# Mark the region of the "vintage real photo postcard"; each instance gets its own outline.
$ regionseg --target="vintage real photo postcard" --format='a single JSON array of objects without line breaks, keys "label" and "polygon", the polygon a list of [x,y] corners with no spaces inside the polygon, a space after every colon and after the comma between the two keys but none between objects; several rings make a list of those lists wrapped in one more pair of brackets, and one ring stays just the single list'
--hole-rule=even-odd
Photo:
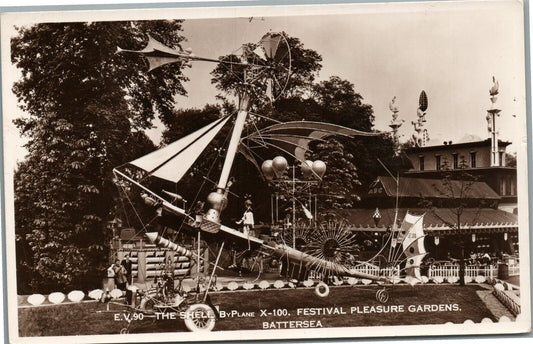
[{"label": "vintage real photo postcard", "polygon": [[1,14],[2,100],[9,337],[13,343],[78,342],[215,341],[253,339],[328,338],[386,336],[521,333],[530,331],[526,107],[523,3],[493,0],[325,5],[213,7],[9,13]]}]

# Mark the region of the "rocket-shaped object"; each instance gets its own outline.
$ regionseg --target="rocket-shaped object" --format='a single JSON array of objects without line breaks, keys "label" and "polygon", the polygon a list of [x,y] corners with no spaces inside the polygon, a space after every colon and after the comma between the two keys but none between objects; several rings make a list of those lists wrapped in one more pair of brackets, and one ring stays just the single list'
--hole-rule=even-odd
[{"label": "rocket-shaped object", "polygon": [[263,245],[263,248],[270,250],[272,253],[280,258],[286,257],[290,260],[298,262],[302,262],[309,268],[321,266],[326,270],[340,276],[345,276],[388,282],[389,278],[382,276],[376,276],[369,274],[360,272],[354,269],[342,265],[335,262],[316,257],[283,244],[278,244],[274,246],[268,245]]},{"label": "rocket-shaped object", "polygon": [[159,246],[171,249],[177,252],[179,255],[188,257],[188,258],[192,257],[192,252],[184,247],[180,246],[173,242],[160,236],[157,232],[151,232],[145,234],[151,242]]}]

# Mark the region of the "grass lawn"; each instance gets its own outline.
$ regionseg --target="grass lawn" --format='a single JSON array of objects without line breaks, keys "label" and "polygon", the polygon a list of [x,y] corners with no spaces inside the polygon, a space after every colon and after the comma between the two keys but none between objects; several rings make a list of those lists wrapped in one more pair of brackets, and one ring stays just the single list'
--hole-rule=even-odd
[{"label": "grass lawn", "polygon": [[[332,287],[328,297],[320,298],[315,295],[313,289],[256,290],[212,293],[211,298],[213,304],[226,313],[237,312],[245,317],[225,317],[217,320],[214,331],[263,329],[265,323],[283,328],[291,325],[286,321],[316,321],[320,321],[321,327],[342,327],[421,324],[441,324],[447,322],[461,323],[468,319],[479,322],[484,318],[495,320],[489,310],[475,292],[483,288],[476,285],[461,286],[455,285],[418,285],[414,287],[402,285],[393,287],[391,296],[381,313],[372,312],[372,306],[382,305],[375,300],[376,287]],[[128,324],[123,320],[114,320],[115,314],[96,312],[105,309],[105,304],[96,302],[90,303],[59,305],[19,309],[19,336],[38,336],[100,334],[116,334]],[[163,320],[145,319],[141,321],[133,321],[130,329],[130,333],[174,332],[187,331],[182,320]],[[429,309],[424,310],[417,306],[424,305],[446,305],[456,305],[453,311]],[[325,307],[345,314],[316,314]],[[390,306],[397,306],[396,312],[384,312]],[[268,315],[261,316],[261,309],[265,310]],[[404,311],[398,311],[402,306]],[[113,306],[118,310],[120,306]],[[300,308],[300,315],[296,314]]]}]

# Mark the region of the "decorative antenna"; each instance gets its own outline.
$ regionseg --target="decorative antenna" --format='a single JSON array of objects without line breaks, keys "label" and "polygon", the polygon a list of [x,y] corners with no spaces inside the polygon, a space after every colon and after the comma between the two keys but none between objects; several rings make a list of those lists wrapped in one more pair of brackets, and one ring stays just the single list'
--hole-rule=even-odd
[{"label": "decorative antenna", "polygon": [[491,109],[487,110],[487,114],[486,118],[487,122],[487,129],[489,134],[491,138],[491,166],[499,166],[500,164],[498,150],[498,135],[499,133],[496,126],[496,117],[499,117],[501,110],[494,107],[497,100],[497,96],[499,93],[499,84],[493,75],[492,79],[493,81],[493,85],[489,91],[490,98],[491,102]]},{"label": "decorative antenna", "polygon": [[411,122],[414,127],[415,132],[416,132],[413,136],[414,141],[417,146],[422,147],[426,145],[429,140],[429,136],[427,130],[427,129],[422,128],[426,122],[426,111],[428,107],[428,99],[426,94],[423,89],[419,97],[419,106],[417,110],[417,114],[418,120]]},{"label": "decorative antenna", "polygon": [[398,135],[398,130],[402,125],[404,121],[405,120],[399,120],[398,118],[398,114],[399,110],[397,105],[395,103],[396,99],[395,95],[389,104],[389,107],[392,112],[392,119],[389,125],[390,128],[391,126],[393,137],[393,141],[396,155],[399,155],[400,151]]}]

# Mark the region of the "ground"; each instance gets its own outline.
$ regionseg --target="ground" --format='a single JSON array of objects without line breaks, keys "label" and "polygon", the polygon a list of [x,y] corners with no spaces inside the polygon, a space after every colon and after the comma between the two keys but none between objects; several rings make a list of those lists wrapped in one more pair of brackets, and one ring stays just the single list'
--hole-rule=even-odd
[{"label": "ground", "polygon": [[[392,287],[390,300],[383,306],[375,300],[376,286],[349,286],[331,287],[329,297],[320,298],[315,295],[313,288],[255,290],[211,293],[212,303],[228,316],[218,319],[214,331],[241,330],[271,328],[287,328],[297,326],[316,326],[329,327],[428,324],[442,324],[448,322],[461,323],[468,319],[478,323],[485,317],[497,322],[493,314],[479,296],[479,291],[485,289],[478,285],[417,285],[413,287],[406,285]],[[119,306],[114,306],[115,312],[98,312],[106,309],[106,305],[99,302],[53,305],[37,307],[19,307],[19,336],[79,335],[90,334],[116,334],[127,325]],[[130,333],[175,332],[187,331],[182,320],[164,320],[144,319],[131,322]],[[321,314],[329,312],[336,314]]]}]

